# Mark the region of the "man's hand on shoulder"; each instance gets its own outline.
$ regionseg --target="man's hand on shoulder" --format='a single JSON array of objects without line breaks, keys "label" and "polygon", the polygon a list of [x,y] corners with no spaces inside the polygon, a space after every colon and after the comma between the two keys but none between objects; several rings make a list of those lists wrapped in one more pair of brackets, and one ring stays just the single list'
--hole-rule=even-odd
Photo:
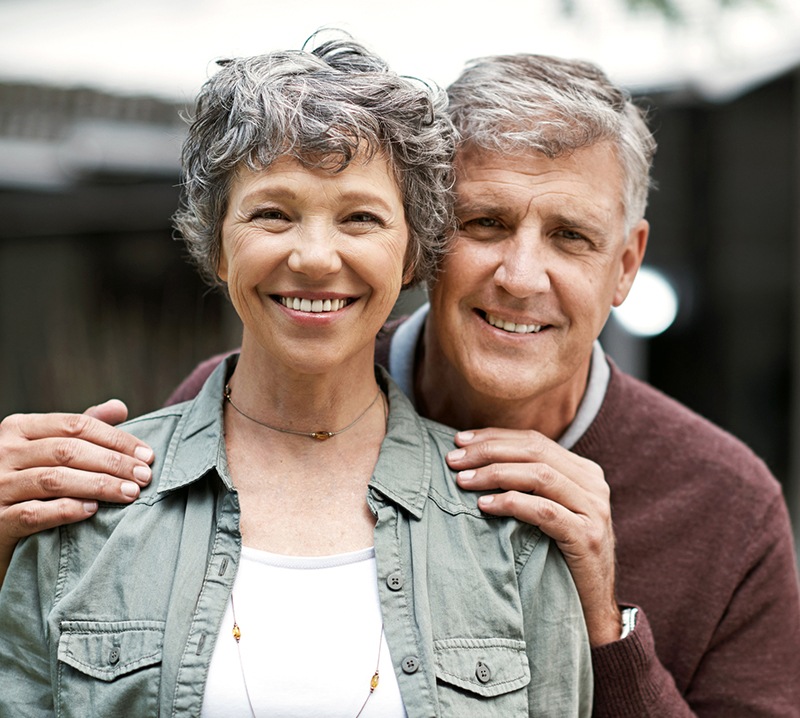
[{"label": "man's hand on shoulder", "polygon": [[567,450],[538,432],[492,428],[458,433],[456,437],[457,448],[446,457],[450,467],[458,472],[457,481],[463,489],[502,492],[479,497],[480,510],[496,515],[510,516],[537,526],[557,543],[567,562],[580,596],[592,647],[619,640],[622,628],[621,614],[615,596],[615,548],[610,505],[610,490],[601,468],[595,463]]},{"label": "man's hand on shoulder", "polygon": [[6,417],[0,424],[0,583],[16,544],[22,538],[42,530],[82,520],[95,513],[98,501],[129,503],[139,495],[140,488],[151,480],[152,449],[134,437],[110,425],[124,421],[127,415],[127,407],[116,399],[88,409],[84,414],[17,414]]}]

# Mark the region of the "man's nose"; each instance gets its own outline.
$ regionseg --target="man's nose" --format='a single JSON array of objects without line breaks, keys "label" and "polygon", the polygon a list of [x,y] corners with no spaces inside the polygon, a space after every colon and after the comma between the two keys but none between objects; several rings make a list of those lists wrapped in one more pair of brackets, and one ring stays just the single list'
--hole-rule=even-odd
[{"label": "man's nose", "polygon": [[524,298],[549,291],[550,283],[547,246],[536,230],[518,231],[503,244],[501,261],[495,272],[494,280],[497,285],[516,298]]},{"label": "man's nose", "polygon": [[305,227],[298,234],[293,248],[288,259],[288,266],[292,271],[303,274],[312,279],[318,279],[341,270],[342,264],[335,234],[330,228],[320,224]]}]

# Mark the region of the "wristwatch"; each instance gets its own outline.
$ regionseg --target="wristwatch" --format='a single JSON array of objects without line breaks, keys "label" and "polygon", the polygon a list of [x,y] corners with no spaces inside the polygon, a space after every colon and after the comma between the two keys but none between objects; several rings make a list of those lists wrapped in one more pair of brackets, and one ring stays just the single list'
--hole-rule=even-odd
[{"label": "wristwatch", "polygon": [[620,637],[620,641],[625,638],[635,629],[636,621],[636,617],[639,609],[635,607],[627,607],[622,609],[621,613],[622,623],[622,629]]}]

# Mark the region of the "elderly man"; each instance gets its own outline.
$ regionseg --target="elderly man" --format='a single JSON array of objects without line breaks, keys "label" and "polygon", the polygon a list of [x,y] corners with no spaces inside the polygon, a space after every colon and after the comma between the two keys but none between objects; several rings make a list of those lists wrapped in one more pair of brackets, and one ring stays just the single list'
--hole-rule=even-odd
[{"label": "elderly man", "polygon": [[[387,327],[381,339],[382,359],[421,413],[462,430],[449,460],[463,489],[489,491],[480,501],[484,511],[532,522],[556,540],[567,560],[580,595],[593,650],[596,716],[797,716],[800,697],[800,598],[788,516],[778,483],[743,444],[659,392],[623,373],[605,356],[596,341],[611,309],[624,301],[644,255],[649,229],[644,217],[654,143],[637,108],[598,69],[587,64],[521,54],[473,61],[449,90],[452,115],[463,139],[457,157],[458,237],[426,304],[407,321]],[[97,499],[130,501],[148,477],[149,450],[125,434],[85,415],[9,416],[0,431],[0,542],[8,554],[19,536],[94,513]],[[217,359],[200,366],[174,398],[191,397]],[[125,415],[119,403],[94,408],[94,416],[115,423]]]}]

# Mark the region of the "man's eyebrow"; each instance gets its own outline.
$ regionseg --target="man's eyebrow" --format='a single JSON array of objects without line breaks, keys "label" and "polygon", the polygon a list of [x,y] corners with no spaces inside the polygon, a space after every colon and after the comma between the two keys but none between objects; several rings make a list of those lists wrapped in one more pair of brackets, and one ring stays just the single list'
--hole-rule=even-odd
[{"label": "man's eyebrow", "polygon": [[456,213],[496,215],[501,214],[507,211],[506,207],[502,202],[492,199],[478,199],[480,200],[462,201],[456,200],[454,209]]},{"label": "man's eyebrow", "polygon": [[599,239],[604,239],[609,236],[608,223],[592,216],[579,219],[575,216],[571,216],[564,213],[557,213],[550,218],[553,224],[566,227],[575,230],[589,234]]}]

